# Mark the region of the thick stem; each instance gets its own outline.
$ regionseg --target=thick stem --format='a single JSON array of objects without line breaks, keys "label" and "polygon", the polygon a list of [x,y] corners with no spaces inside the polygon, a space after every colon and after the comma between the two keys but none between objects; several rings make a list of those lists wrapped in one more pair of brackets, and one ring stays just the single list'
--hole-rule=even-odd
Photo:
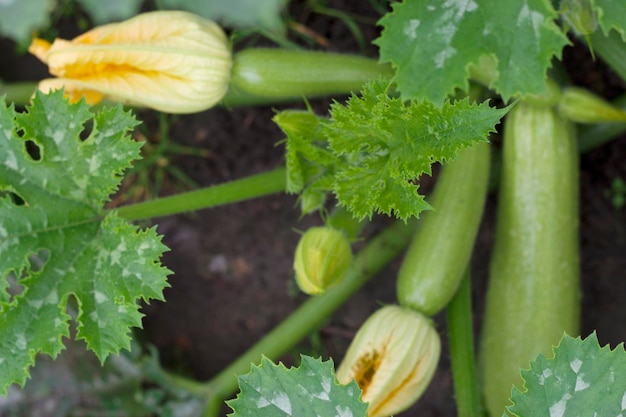
[{"label": "thick stem", "polygon": [[286,179],[285,168],[281,167],[273,170],[241,179],[193,191],[126,206],[115,209],[120,216],[128,220],[138,220],[164,216],[218,206],[280,192],[285,189]]},{"label": "thick stem", "polygon": [[480,417],[480,404],[477,379],[475,369],[474,340],[473,333],[470,273],[468,268],[465,272],[464,277],[455,295],[447,307],[447,327],[450,350],[450,355],[458,417]]},{"label": "thick stem", "polygon": [[416,222],[412,221],[407,224],[398,222],[384,231],[372,240],[355,258],[342,283],[337,287],[320,296],[311,298],[303,304],[286,319],[214,378],[207,383],[206,392],[208,401],[204,416],[211,417],[216,416],[218,397],[221,401],[237,389],[237,376],[249,372],[252,363],[259,363],[262,355],[274,360],[287,352],[302,339],[322,325],[324,321],[354,293],[387,264],[398,255],[408,242],[416,227]]}]

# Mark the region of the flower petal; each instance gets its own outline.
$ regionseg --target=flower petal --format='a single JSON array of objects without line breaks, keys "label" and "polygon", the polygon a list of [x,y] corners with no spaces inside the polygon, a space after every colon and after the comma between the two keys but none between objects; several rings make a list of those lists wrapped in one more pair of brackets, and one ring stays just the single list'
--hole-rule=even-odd
[{"label": "flower petal", "polygon": [[57,39],[46,49],[43,43],[35,40],[31,46],[34,53],[49,65],[49,73],[67,80],[71,80],[74,86],[80,85],[82,89],[97,91],[111,99],[173,113],[184,113],[201,111],[215,105],[227,91],[232,61],[227,38],[219,26],[210,21],[186,12],[162,12],[143,13],[127,21],[98,27],[70,41]]}]

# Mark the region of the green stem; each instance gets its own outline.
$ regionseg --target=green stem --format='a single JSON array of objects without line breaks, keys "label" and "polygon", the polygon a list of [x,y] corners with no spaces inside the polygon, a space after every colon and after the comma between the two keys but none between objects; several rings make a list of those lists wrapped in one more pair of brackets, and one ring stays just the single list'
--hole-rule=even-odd
[{"label": "green stem", "polygon": [[206,384],[206,394],[208,401],[204,414],[205,417],[214,417],[219,409],[219,404],[237,388],[237,376],[249,372],[251,364],[260,362],[262,355],[274,360],[287,352],[307,335],[321,326],[325,320],[353,294],[388,263],[397,256],[406,245],[413,234],[417,223],[413,220],[406,225],[401,222],[397,222],[370,241],[365,248],[360,251],[347,273],[343,282],[337,287],[320,296],[310,298],[280,324]]},{"label": "green stem", "polygon": [[447,308],[447,326],[452,370],[458,417],[479,417],[480,407],[477,379],[475,369],[475,362],[473,332],[470,273],[468,267],[458,290]]},{"label": "green stem", "polygon": [[218,206],[280,192],[285,189],[286,180],[285,168],[281,168],[225,183],[216,185],[201,189],[130,205],[115,209],[120,216],[128,220],[138,220],[164,216]]}]

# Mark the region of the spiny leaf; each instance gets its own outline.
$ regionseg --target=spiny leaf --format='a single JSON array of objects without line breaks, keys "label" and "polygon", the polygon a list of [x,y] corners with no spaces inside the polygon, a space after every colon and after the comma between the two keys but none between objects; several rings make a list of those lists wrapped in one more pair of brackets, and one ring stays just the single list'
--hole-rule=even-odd
[{"label": "spiny leaf", "polygon": [[548,360],[542,353],[531,364],[531,368],[522,372],[525,391],[513,389],[511,398],[514,404],[507,409],[512,413],[519,417],[532,416],[569,417],[586,416],[623,416],[626,412],[626,352],[622,343],[613,350],[607,346],[600,348],[595,332],[583,340],[565,335],[558,346],[553,349],[554,357]]},{"label": "spiny leaf", "polygon": [[[104,109],[93,115],[84,102],[71,105],[63,99],[63,91],[46,96],[39,92],[26,112],[17,115],[14,109],[0,102],[0,228],[0,354],[0,395],[11,382],[23,383],[36,354],[40,352],[55,356],[63,349],[61,338],[69,336],[68,301],[75,300],[78,310],[78,338],[84,339],[101,360],[120,349],[129,347],[129,327],[141,325],[141,315],[138,310],[137,299],[161,299],[168,271],[160,265],[159,258],[166,249],[153,229],[141,232],[114,214],[103,212],[102,207],[121,180],[121,174],[138,155],[140,144],[129,139],[127,134],[138,122],[119,106]],[[9,294],[8,276],[16,280],[14,288],[23,290]],[[43,265],[35,267],[32,254],[44,255]],[[85,140],[80,139],[86,125],[91,129]]]},{"label": "spiny leaf", "polygon": [[360,97],[352,96],[345,106],[335,103],[331,109],[331,121],[325,125],[325,134],[334,153],[347,162],[336,167],[334,190],[342,206],[346,206],[357,218],[371,217],[373,211],[392,215],[405,220],[430,207],[417,192],[418,186],[414,183],[423,173],[431,175],[431,165],[435,162],[443,162],[455,158],[458,151],[480,141],[487,141],[487,136],[508,110],[490,108],[487,102],[473,106],[467,99],[452,103],[446,102],[441,109],[428,101],[415,101],[408,104],[397,98],[389,97],[384,82],[375,82],[367,85]]},{"label": "spiny leaf", "polygon": [[239,377],[240,392],[236,399],[227,402],[233,411],[229,416],[238,417],[365,417],[367,413],[367,404],[361,401],[361,391],[354,380],[344,386],[336,381],[332,359],[325,361],[302,355],[300,367],[287,369],[282,363],[276,365],[263,356],[260,366],[254,366],[248,374]]},{"label": "spiny leaf", "polygon": [[505,1],[477,0],[462,1],[454,0],[407,0],[393,5],[393,11],[384,16],[379,22],[384,28],[381,37],[374,42],[380,46],[380,61],[392,63],[397,71],[395,78],[403,99],[427,98],[438,104],[458,88],[468,91],[469,66],[479,65],[479,61],[491,62],[493,75],[489,81],[506,101],[517,94],[546,92],[545,77],[553,57],[560,57],[562,48],[569,42],[554,21],[556,13],[547,0],[509,0]]}]

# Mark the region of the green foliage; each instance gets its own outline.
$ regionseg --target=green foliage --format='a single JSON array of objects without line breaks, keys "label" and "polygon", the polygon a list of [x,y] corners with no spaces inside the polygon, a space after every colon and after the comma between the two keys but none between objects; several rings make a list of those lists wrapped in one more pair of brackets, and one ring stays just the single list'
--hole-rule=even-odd
[{"label": "green foliage", "polygon": [[612,28],[620,34],[623,41],[626,42],[626,3],[622,0],[594,0],[596,8],[598,12],[598,22],[604,34],[607,35]]},{"label": "green foliage", "polygon": [[161,0],[161,4],[168,9],[179,9],[186,10],[211,19],[221,21],[228,25],[239,27],[261,27],[267,29],[278,30],[282,28],[282,22],[280,15],[282,8],[286,2],[285,0],[240,0],[218,1],[194,0]]},{"label": "green foliage", "polygon": [[95,24],[101,24],[117,20],[122,20],[127,19],[137,14],[141,6],[142,0],[108,0],[104,1],[100,0],[77,0],[80,5],[88,12]]},{"label": "green foliage", "polygon": [[546,92],[545,77],[553,57],[560,57],[562,48],[569,42],[553,20],[557,14],[546,0],[511,0],[507,1],[475,0],[467,2],[449,1],[445,2],[406,0],[393,5],[393,11],[379,20],[384,29],[380,38],[375,41],[380,47],[380,61],[393,63],[397,70],[395,78],[403,98],[423,97],[439,103],[458,88],[468,91],[469,65],[481,65],[480,59],[488,61],[494,75],[488,80],[505,101],[518,94]]},{"label": "green foliage", "polygon": [[480,141],[485,141],[488,134],[509,109],[491,109],[487,103],[472,106],[467,99],[453,103],[446,102],[441,109],[427,101],[406,102],[388,95],[386,83],[378,81],[367,85],[360,96],[353,95],[344,106],[336,102],[331,107],[331,118],[327,119],[303,112],[281,112],[273,119],[287,135],[287,148],[288,192],[298,192],[308,189],[330,191],[336,194],[340,205],[345,207],[356,217],[360,219],[372,216],[373,212],[389,214],[405,220],[431,207],[418,192],[418,185],[414,183],[423,173],[430,174],[433,162],[443,162],[455,158],[458,151]]},{"label": "green foliage", "polygon": [[550,416],[554,417],[597,416],[621,416],[626,409],[626,352],[622,344],[612,350],[607,346],[600,348],[595,332],[583,340],[565,335],[558,346],[554,349],[554,358],[548,359],[542,354],[532,363],[530,369],[521,371],[525,382],[523,393],[515,387],[512,392],[513,405],[508,410],[517,416]]},{"label": "green foliage", "polygon": [[[168,271],[160,265],[159,258],[165,249],[154,229],[141,231],[112,212],[103,212],[102,207],[121,180],[120,175],[138,155],[140,145],[126,136],[138,122],[118,105],[92,114],[83,102],[71,105],[63,99],[62,90],[47,96],[38,92],[27,112],[19,113],[2,103],[0,113],[0,199],[0,332],[0,395],[11,382],[23,383],[36,353],[41,352],[56,356],[63,347],[60,338],[69,336],[68,306],[77,305],[77,338],[84,339],[102,362],[110,353],[129,347],[129,327],[141,325],[141,315],[138,310],[137,299],[161,299]],[[14,276],[21,291],[9,293],[8,276]],[[42,266],[34,266],[32,254],[44,254],[47,259]],[[91,129],[87,136],[85,125]]]},{"label": "green foliage", "polygon": [[29,43],[33,31],[48,24],[49,15],[55,4],[55,0],[10,0],[6,1],[0,1],[0,35],[5,35],[21,43]]},{"label": "green foliage", "polygon": [[234,417],[301,417],[340,416],[365,417],[367,413],[367,404],[361,401],[361,390],[353,379],[348,385],[339,385],[335,376],[332,359],[325,361],[301,355],[301,366],[287,369],[282,363],[277,366],[264,356],[260,366],[254,366],[248,374],[239,377],[240,392],[236,399],[227,402],[234,412],[228,415]]}]

